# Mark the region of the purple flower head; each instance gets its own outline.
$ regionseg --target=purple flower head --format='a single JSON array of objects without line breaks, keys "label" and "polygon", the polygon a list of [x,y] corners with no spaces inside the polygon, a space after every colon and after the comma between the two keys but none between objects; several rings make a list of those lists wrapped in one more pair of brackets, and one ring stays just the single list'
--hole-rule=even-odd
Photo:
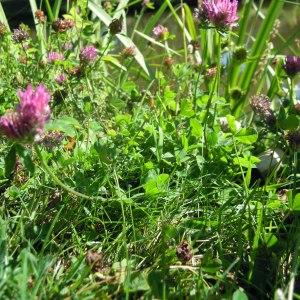
[{"label": "purple flower head", "polygon": [[88,45],[81,49],[80,52],[79,56],[81,61],[84,62],[91,62],[95,60],[98,54],[98,50],[93,46],[92,45]]},{"label": "purple flower head", "polygon": [[0,129],[3,134],[12,139],[19,140],[31,140],[41,135],[44,129],[45,124],[50,116],[50,108],[48,104],[51,97],[49,93],[43,85],[39,85],[35,90],[29,85],[26,90],[17,92],[20,99],[20,103],[13,112],[9,112],[5,115],[0,118]]},{"label": "purple flower head", "polygon": [[67,79],[66,75],[63,73],[60,74],[55,77],[55,81],[60,85],[64,83]]},{"label": "purple flower head", "polygon": [[238,20],[237,12],[238,2],[237,0],[204,0],[202,4],[202,10],[207,19],[217,27],[231,27],[236,25],[236,21]]},{"label": "purple flower head", "polygon": [[152,32],[154,36],[158,39],[165,39],[168,35],[169,33],[168,28],[163,26],[163,25],[160,24],[155,27],[154,28]]},{"label": "purple flower head", "polygon": [[49,63],[53,63],[57,61],[62,61],[64,58],[63,54],[62,54],[58,52],[52,51],[54,52],[49,52],[47,58],[47,59]]},{"label": "purple flower head", "polygon": [[299,71],[300,73],[300,57],[292,56],[286,56],[284,66],[283,66],[287,75],[291,77],[294,77]]}]

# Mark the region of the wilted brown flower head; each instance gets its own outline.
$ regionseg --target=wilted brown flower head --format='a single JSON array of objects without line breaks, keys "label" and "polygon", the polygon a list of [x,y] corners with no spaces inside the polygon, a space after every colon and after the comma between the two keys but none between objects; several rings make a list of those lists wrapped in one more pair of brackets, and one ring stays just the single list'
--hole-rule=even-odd
[{"label": "wilted brown flower head", "polygon": [[195,8],[193,12],[193,18],[197,24],[207,24],[208,22],[208,17],[205,11],[202,8],[198,9],[200,8]]},{"label": "wilted brown flower head", "polygon": [[70,19],[57,19],[57,20],[53,22],[52,26],[54,30],[54,31],[59,32],[65,32],[70,29],[72,29],[75,25],[74,21]]},{"label": "wilted brown flower head", "polygon": [[39,142],[41,144],[48,150],[52,150],[53,148],[58,147],[61,143],[64,137],[64,135],[62,132],[58,131],[50,131],[44,134]]},{"label": "wilted brown flower head", "polygon": [[83,75],[82,70],[82,68],[80,66],[76,66],[71,68],[68,70],[69,75],[79,77],[77,78],[81,77],[82,73]]},{"label": "wilted brown flower head", "polygon": [[7,33],[7,29],[6,25],[1,22],[0,23],[0,37],[2,37]]},{"label": "wilted brown flower head", "polygon": [[211,79],[215,77],[217,73],[217,68],[218,67],[215,66],[211,67],[206,70],[206,74],[204,75],[208,78],[206,79]]},{"label": "wilted brown flower head", "polygon": [[129,46],[131,47],[127,47],[122,50],[121,55],[125,58],[133,57],[136,53],[136,48],[133,46]]},{"label": "wilted brown flower head", "polygon": [[35,16],[39,23],[45,23],[46,19],[45,13],[41,10],[36,10],[35,15]]},{"label": "wilted brown flower head", "polygon": [[120,33],[122,31],[123,27],[123,18],[121,17],[118,19],[113,19],[109,26],[109,28],[110,34],[114,35]]},{"label": "wilted brown flower head", "polygon": [[198,41],[192,40],[189,44],[188,46],[190,53],[196,53],[194,52],[200,49],[200,45]]},{"label": "wilted brown flower head", "polygon": [[175,62],[173,58],[170,56],[169,56],[165,58],[163,62],[164,66],[168,67],[166,68],[171,68],[171,67],[174,63]]},{"label": "wilted brown flower head", "polygon": [[297,149],[300,147],[300,129],[297,130],[288,132],[288,135],[287,133],[286,138],[292,148]]},{"label": "wilted brown flower head", "polygon": [[267,124],[271,126],[273,126],[276,122],[276,118],[274,113],[271,108],[271,103],[268,97],[265,95],[259,94],[261,95],[256,95],[251,98],[250,101],[250,105],[255,114],[256,114]]},{"label": "wilted brown flower head", "polygon": [[14,29],[12,37],[15,42],[17,43],[21,43],[25,41],[29,38],[29,29],[27,25],[21,24],[18,29]]},{"label": "wilted brown flower head", "polygon": [[176,250],[176,254],[178,258],[181,262],[185,263],[191,260],[193,256],[192,250],[191,249],[187,241],[182,241],[181,244],[177,246]]},{"label": "wilted brown flower head", "polygon": [[92,250],[88,250],[86,254],[86,262],[91,268],[94,272],[98,272],[102,270],[104,267],[103,254]]},{"label": "wilted brown flower head", "polygon": [[105,10],[106,11],[110,11],[113,7],[111,2],[109,1],[104,1],[103,3],[103,7]]}]

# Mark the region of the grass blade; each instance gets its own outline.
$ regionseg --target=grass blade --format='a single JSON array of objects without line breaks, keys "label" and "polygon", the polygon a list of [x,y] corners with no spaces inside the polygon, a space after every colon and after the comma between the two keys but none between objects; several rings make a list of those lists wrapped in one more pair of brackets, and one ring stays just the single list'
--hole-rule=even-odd
[{"label": "grass blade", "polygon": [[192,13],[189,6],[185,3],[183,5],[186,17],[187,26],[192,39],[196,41],[197,35],[195,24]]},{"label": "grass blade", "polygon": [[[43,24],[42,24],[35,22],[35,25],[37,36],[39,40],[40,48],[42,56],[43,57],[45,57],[46,53],[46,45],[43,28]],[[33,17],[34,22],[35,20],[35,14],[37,10],[37,7],[36,0],[29,0]]]},{"label": "grass blade", "polygon": [[[121,42],[125,47],[134,47],[135,49],[135,53],[134,57],[137,62],[147,75],[148,76],[150,76],[150,73],[146,64],[145,59],[141,52],[140,51],[133,41],[128,37],[122,34],[117,34],[116,36]],[[93,1],[89,1],[88,6],[91,11],[108,27],[112,20],[112,19],[103,9],[103,8],[94,2]]]},{"label": "grass blade", "polygon": [[62,0],[56,0],[54,4],[53,8],[52,12],[53,10],[54,19],[57,19],[59,15],[60,10],[62,5]]},{"label": "grass blade", "polygon": [[283,0],[279,0],[277,1],[272,1],[269,7],[268,11],[257,35],[251,51],[250,56],[253,59],[247,63],[242,77],[241,75],[240,84],[241,88],[244,92],[245,96],[239,103],[234,103],[233,111],[237,117],[240,112],[246,101],[250,88],[252,80],[260,60],[263,54],[265,49],[265,45],[273,28],[274,23],[280,12],[283,6],[284,2]]},{"label": "grass blade", "polygon": [[9,30],[10,30],[8,22],[3,8],[1,2],[0,3],[0,21],[7,26]]},{"label": "grass blade", "polygon": [[158,23],[162,16],[168,6],[167,2],[164,2],[160,7],[156,13],[150,18],[146,26],[145,25],[144,33],[148,35],[152,32],[151,31],[156,24]]}]

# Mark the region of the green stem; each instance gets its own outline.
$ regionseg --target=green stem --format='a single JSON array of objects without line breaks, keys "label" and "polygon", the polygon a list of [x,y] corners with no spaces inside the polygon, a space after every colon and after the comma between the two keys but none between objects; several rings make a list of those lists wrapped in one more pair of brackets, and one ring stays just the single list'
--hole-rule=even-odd
[{"label": "green stem", "polygon": [[90,200],[94,200],[98,198],[96,197],[92,197],[81,193],[76,191],[62,182],[52,171],[45,161],[39,148],[37,145],[34,145],[34,148],[39,159],[41,163],[43,170],[51,177],[53,181],[63,189],[72,194],[78,197]]},{"label": "green stem", "polygon": [[45,4],[47,12],[49,19],[50,22],[53,22],[54,20],[54,18],[51,6],[48,0],[45,0]]},{"label": "green stem", "polygon": [[293,78],[290,78],[289,87],[289,91],[290,103],[290,107],[293,108],[295,99],[294,92],[294,82]]}]

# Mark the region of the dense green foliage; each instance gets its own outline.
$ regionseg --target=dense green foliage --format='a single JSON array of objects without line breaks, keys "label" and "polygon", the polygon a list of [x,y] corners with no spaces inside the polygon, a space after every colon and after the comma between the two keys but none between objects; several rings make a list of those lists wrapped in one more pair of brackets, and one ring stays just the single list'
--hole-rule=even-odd
[{"label": "dense green foliage", "polygon": [[[7,299],[244,299],[300,299],[299,254],[300,171],[299,166],[300,133],[299,100],[297,96],[298,77],[287,76],[283,67],[286,53],[300,55],[295,38],[299,37],[299,26],[288,36],[281,37],[278,23],[285,1],[273,1],[266,6],[247,0],[240,7],[238,28],[217,28],[194,20],[191,8],[183,3],[176,5],[166,0],[154,11],[152,2],[142,6],[130,30],[126,30],[127,10],[140,1],[121,0],[117,3],[92,0],[67,1],[67,12],[62,18],[75,22],[66,30],[58,30],[53,23],[58,18],[62,1],[44,1],[46,20],[39,15],[35,1],[30,0],[37,30],[24,40],[10,31],[0,4],[0,115],[18,105],[17,90],[43,83],[51,93],[51,118],[46,126],[45,134],[32,144],[1,138],[0,183],[1,194],[0,227],[0,299]],[[175,34],[169,27],[169,33],[159,39],[153,37],[152,28],[170,18],[180,30]],[[99,50],[96,61],[82,62],[80,48],[92,44]],[[64,59],[49,63],[46,56],[52,51],[63,53]],[[181,40],[180,49],[171,49],[175,39]],[[272,43],[279,35],[282,41],[276,48]],[[260,26],[256,34],[250,29],[255,22]],[[62,74],[67,78],[61,82],[56,77]],[[150,13],[145,22],[141,25],[146,13]]]}]

